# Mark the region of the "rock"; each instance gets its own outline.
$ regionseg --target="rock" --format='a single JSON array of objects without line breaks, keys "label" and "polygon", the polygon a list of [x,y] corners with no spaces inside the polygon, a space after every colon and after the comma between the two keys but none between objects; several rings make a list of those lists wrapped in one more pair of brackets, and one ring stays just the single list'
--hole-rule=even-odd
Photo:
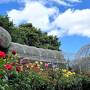
[{"label": "rock", "polygon": [[10,35],[4,28],[0,27],[0,47],[4,48],[8,48],[10,44],[11,40],[11,36]]}]

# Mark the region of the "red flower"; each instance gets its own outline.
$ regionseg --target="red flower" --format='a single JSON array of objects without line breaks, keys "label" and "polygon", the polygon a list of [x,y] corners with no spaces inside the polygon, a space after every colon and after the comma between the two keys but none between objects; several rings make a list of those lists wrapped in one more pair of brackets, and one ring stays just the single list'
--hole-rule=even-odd
[{"label": "red flower", "polygon": [[1,51],[0,51],[0,57],[3,58],[7,55],[3,52]]},{"label": "red flower", "polygon": [[15,55],[16,53],[16,51],[14,50],[12,50],[12,54]]},{"label": "red flower", "polygon": [[14,69],[12,68],[14,67],[10,64],[6,64],[4,65],[5,69],[10,70]]},{"label": "red flower", "polygon": [[17,66],[16,69],[17,72],[20,72],[21,70],[20,66]]},{"label": "red flower", "polygon": [[2,76],[4,75],[0,75],[0,78],[4,77]]}]

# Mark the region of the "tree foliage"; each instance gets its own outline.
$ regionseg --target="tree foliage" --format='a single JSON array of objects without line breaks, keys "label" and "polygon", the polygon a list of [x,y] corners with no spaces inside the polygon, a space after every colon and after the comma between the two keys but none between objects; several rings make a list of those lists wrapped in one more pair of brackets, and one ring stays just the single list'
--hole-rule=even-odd
[{"label": "tree foliage", "polygon": [[7,16],[0,16],[0,26],[4,28],[10,33],[11,33],[11,31],[14,27],[14,25],[12,21],[9,21],[9,17]]},{"label": "tree foliage", "polygon": [[0,26],[4,27],[11,35],[13,43],[14,42],[15,42],[28,45],[30,46],[34,46],[40,48],[50,49],[55,50],[59,50],[60,44],[60,42],[59,42],[57,37],[55,36],[50,36],[52,35],[48,36],[49,35],[45,32],[40,31],[42,30],[36,28],[30,23],[22,24],[17,27],[14,27],[16,26],[12,23],[14,22],[9,21],[9,20],[8,16],[0,16]]}]

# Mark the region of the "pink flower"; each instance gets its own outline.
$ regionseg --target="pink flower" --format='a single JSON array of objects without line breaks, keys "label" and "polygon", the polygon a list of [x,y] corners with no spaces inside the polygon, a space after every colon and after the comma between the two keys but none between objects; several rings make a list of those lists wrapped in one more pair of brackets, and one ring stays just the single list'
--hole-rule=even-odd
[{"label": "pink flower", "polygon": [[48,63],[45,63],[45,67],[48,68],[49,64],[48,66]]}]

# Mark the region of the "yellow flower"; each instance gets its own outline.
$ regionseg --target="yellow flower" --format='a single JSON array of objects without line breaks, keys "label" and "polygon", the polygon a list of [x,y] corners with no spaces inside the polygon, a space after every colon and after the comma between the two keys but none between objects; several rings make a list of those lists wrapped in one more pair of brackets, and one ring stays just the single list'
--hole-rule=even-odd
[{"label": "yellow flower", "polygon": [[62,72],[66,73],[68,71],[66,69],[62,69]]},{"label": "yellow flower", "polygon": [[43,63],[44,62],[40,62],[41,66]]},{"label": "yellow flower", "polygon": [[69,75],[68,74],[64,74],[64,77],[69,77]]},{"label": "yellow flower", "polygon": [[37,64],[40,62],[36,61],[34,62]]},{"label": "yellow flower", "polygon": [[42,67],[40,70],[43,71]]},{"label": "yellow flower", "polygon": [[73,75],[75,75],[75,72],[72,72]]},{"label": "yellow flower", "polygon": [[67,73],[68,75],[72,75],[72,72],[68,71]]}]

